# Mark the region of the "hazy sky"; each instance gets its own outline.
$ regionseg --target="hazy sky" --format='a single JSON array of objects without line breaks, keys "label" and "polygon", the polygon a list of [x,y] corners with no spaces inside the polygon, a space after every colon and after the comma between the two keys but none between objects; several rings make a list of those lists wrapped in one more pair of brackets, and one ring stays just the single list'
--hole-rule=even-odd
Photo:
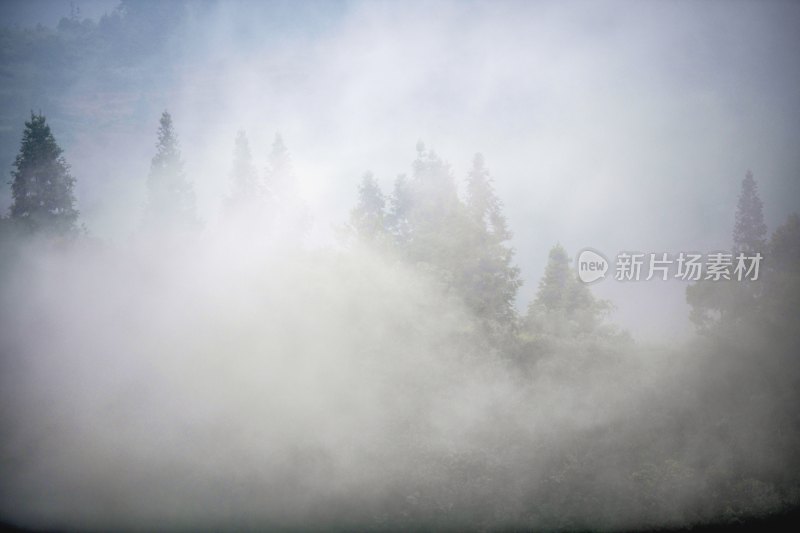
[{"label": "hazy sky", "polygon": [[[58,106],[54,129],[74,170],[82,218],[93,234],[122,239],[138,226],[158,115],[164,107],[172,112],[203,217],[212,225],[224,194],[236,130],[246,129],[260,168],[276,131],[280,131],[292,153],[302,193],[316,219],[308,241],[319,246],[333,241],[333,227],[345,222],[361,174],[370,169],[387,192],[398,173],[408,173],[420,139],[451,163],[455,177],[463,180],[474,152],[483,152],[505,205],[525,282],[519,299],[522,309],[534,293],[549,247],[560,241],[572,255],[587,245],[613,256],[622,249],[649,252],[709,251],[728,248],[739,183],[750,168],[758,181],[770,230],[796,209],[800,191],[800,152],[795,148],[800,128],[800,55],[800,4],[785,2],[420,2],[285,3],[223,2],[189,4],[188,15],[158,58],[143,67],[143,82],[126,90],[104,86],[105,72],[83,78],[67,89]],[[608,280],[596,286],[595,293],[615,300],[618,321],[647,335],[664,336],[687,328],[682,284],[654,282],[625,286]],[[39,9],[4,6],[23,24],[31,24],[37,12],[47,24],[69,11],[68,2],[44,2]],[[96,16],[114,3],[87,2],[83,12]]]}]

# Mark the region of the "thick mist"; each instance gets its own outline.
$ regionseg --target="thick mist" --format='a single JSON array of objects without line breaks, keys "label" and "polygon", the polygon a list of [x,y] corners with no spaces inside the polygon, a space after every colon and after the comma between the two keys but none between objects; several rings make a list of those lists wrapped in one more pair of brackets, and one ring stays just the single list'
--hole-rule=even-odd
[{"label": "thick mist", "polygon": [[[670,471],[670,461],[691,463],[696,453],[722,453],[725,444],[686,434],[652,465],[654,479],[639,480],[640,458],[617,448],[647,441],[648,419],[693,387],[674,378],[675,366],[692,364],[686,356],[629,345],[619,352],[576,347],[572,353],[517,365],[482,346],[469,313],[435,281],[363,250],[310,252],[242,240],[223,233],[178,246],[155,238],[121,247],[80,246],[66,250],[39,243],[21,245],[14,265],[4,271],[2,292],[3,414],[2,516],[34,528],[125,529],[310,527],[605,528],[649,527],[712,519],[718,509],[695,510],[709,496],[703,492],[723,474]],[[763,513],[781,505],[768,497],[755,510]],[[748,453],[768,453],[756,442]]]},{"label": "thick mist", "polygon": [[[758,523],[796,512],[800,503],[800,361],[800,235],[797,137],[800,132],[798,6],[789,3],[261,2],[124,2],[93,0],[80,10],[64,1],[0,5],[0,165],[19,185],[27,131],[47,122],[74,179],[75,219],[67,230],[36,226],[18,206],[34,195],[3,187],[0,226],[0,524],[34,530],[481,530],[643,530]],[[740,251],[764,253],[759,282],[615,281],[583,285],[575,275],[575,255],[587,246],[606,254]]]}]

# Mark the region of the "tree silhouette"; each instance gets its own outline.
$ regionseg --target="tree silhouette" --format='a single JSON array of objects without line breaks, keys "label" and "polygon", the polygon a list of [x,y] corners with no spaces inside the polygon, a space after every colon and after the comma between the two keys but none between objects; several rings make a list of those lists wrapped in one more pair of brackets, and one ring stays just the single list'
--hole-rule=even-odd
[{"label": "tree silhouette", "polygon": [[31,113],[31,118],[25,124],[20,150],[14,161],[12,188],[13,202],[10,209],[11,218],[31,230],[64,235],[75,232],[78,212],[75,208],[75,199],[73,189],[76,180],[70,175],[70,168],[63,156],[63,151],[58,145],[43,114]]},{"label": "tree silhouette", "polygon": [[733,233],[734,253],[743,252],[754,252],[763,250],[766,243],[765,239],[767,230],[763,214],[763,204],[758,194],[756,182],[751,171],[748,171],[742,183],[737,208]]},{"label": "tree silhouette", "polygon": [[464,274],[466,278],[467,296],[468,302],[494,334],[507,334],[515,327],[516,314],[514,302],[519,288],[522,284],[519,268],[513,265],[514,251],[508,242],[512,236],[502,211],[502,205],[494,191],[492,179],[481,154],[476,154],[473,160],[473,165],[467,177],[467,195],[466,208],[472,244],[463,263]]},{"label": "tree silhouette", "polygon": [[550,250],[544,275],[540,281],[536,297],[529,306],[526,320],[527,332],[535,334],[545,334],[566,339],[579,335],[590,335],[596,333],[604,315],[611,308],[609,303],[595,298],[587,286],[580,282],[571,267],[566,250],[559,243]]},{"label": "tree silhouette", "polygon": [[247,137],[245,132],[240,130],[237,134],[235,141],[233,164],[230,176],[232,191],[229,199],[232,204],[238,204],[250,202],[259,194],[258,174],[253,163],[252,155]]},{"label": "tree silhouette", "polygon": [[197,228],[198,224],[195,208],[195,198],[192,186],[185,176],[181,154],[171,115],[165,110],[160,118],[156,148],[156,153],[152,159],[150,171],[147,181],[148,191],[148,203],[145,222],[146,227],[157,230],[185,230]]},{"label": "tree silhouette", "polygon": [[[734,328],[748,320],[747,316],[757,310],[762,284],[758,282],[723,280],[717,281],[701,280],[687,287],[686,292],[687,303],[691,306],[690,318],[699,332],[706,333],[719,332],[721,328]],[[765,250],[767,230],[763,214],[763,205],[758,194],[757,185],[752,173],[748,171],[742,182],[734,221],[732,250],[734,259],[739,253],[748,255]]]},{"label": "tree silhouette", "polygon": [[382,249],[389,247],[406,262],[431,274],[449,291],[460,297],[478,321],[481,337],[497,343],[511,336],[516,326],[515,298],[521,283],[518,268],[512,264],[513,250],[508,243],[511,235],[502,212],[502,206],[493,189],[491,178],[481,155],[475,157],[466,183],[467,199],[466,203],[459,198],[457,186],[449,165],[421,142],[417,144],[411,180],[402,175],[398,177],[386,209],[386,200],[371,175],[365,176],[359,190],[359,203],[351,213],[351,224],[363,242],[380,243]]},{"label": "tree silhouette", "polygon": [[350,213],[350,225],[359,241],[368,245],[384,245],[388,236],[386,225],[386,200],[378,184],[370,172],[363,176],[358,192],[358,201],[356,206]]}]

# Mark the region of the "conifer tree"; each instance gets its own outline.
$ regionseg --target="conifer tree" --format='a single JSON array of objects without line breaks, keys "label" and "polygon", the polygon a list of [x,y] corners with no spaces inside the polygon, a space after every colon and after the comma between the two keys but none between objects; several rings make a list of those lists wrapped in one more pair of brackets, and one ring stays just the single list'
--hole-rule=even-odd
[{"label": "conifer tree", "polygon": [[361,241],[379,245],[384,250],[389,249],[403,260],[433,276],[448,291],[463,301],[476,320],[476,332],[494,346],[510,340],[518,324],[514,301],[521,282],[518,268],[512,264],[514,252],[508,242],[511,235],[482,156],[477,155],[467,179],[467,202],[461,201],[450,167],[434,152],[419,142],[411,180],[402,175],[397,178],[388,202],[371,174],[365,175],[360,185],[358,203],[351,213],[350,226]]},{"label": "conifer tree", "polygon": [[508,242],[511,236],[506,220],[502,212],[502,206],[494,191],[491,177],[481,154],[476,154],[467,179],[467,196],[466,209],[468,216],[469,229],[473,234],[469,239],[472,243],[464,268],[469,300],[483,318],[492,322],[496,328],[512,326],[516,318],[514,302],[518,290],[522,283],[519,274],[519,269],[512,264],[514,252]]},{"label": "conifer tree", "polygon": [[265,182],[268,194],[273,198],[278,199],[289,199],[285,197],[293,196],[294,178],[290,154],[280,134],[276,134],[268,158],[268,167],[266,171]]},{"label": "conifer tree", "polygon": [[268,205],[268,200],[254,164],[248,140],[244,131],[239,131],[235,140],[232,165],[229,176],[231,192],[223,204],[226,223],[231,224],[238,234],[248,234],[253,232],[253,236],[259,235],[266,226],[274,206]]},{"label": "conifer tree", "polygon": [[453,285],[455,273],[461,264],[465,242],[465,209],[458,197],[455,181],[449,166],[432,150],[427,150],[421,141],[416,146],[417,156],[412,165],[413,172],[408,184],[406,214],[409,238],[404,249],[406,257],[413,263],[421,263],[447,280],[447,284]]},{"label": "conifer tree", "polygon": [[450,167],[433,151],[428,149],[419,142],[411,179],[398,178],[391,200],[389,215],[389,225],[404,255],[411,263],[421,265],[428,271],[436,274],[446,287],[458,294],[473,313],[483,329],[482,333],[494,342],[502,339],[514,330],[516,323],[516,313],[513,303],[520,285],[519,270],[512,264],[513,250],[508,244],[511,235],[502,212],[501,205],[493,190],[490,176],[481,156],[476,157],[467,180],[467,203],[461,201]]},{"label": "conifer tree", "polygon": [[544,275],[540,281],[536,297],[529,307],[526,321],[529,332],[550,334],[565,339],[571,336],[595,333],[602,320],[603,315],[609,310],[610,304],[594,297],[587,286],[580,282],[570,265],[570,261],[566,250],[558,243],[550,250]]},{"label": "conifer tree", "polygon": [[195,207],[195,198],[192,186],[185,176],[181,154],[171,115],[165,110],[160,118],[156,148],[156,153],[152,159],[150,171],[147,182],[148,190],[148,202],[145,225],[151,229],[160,230],[184,230],[196,228],[198,224]]},{"label": "conifer tree", "polygon": [[259,195],[259,190],[258,175],[254,165],[248,140],[245,132],[240,130],[237,134],[235,142],[233,161],[233,165],[230,176],[232,192],[229,199],[232,206],[250,203]]},{"label": "conifer tree", "polygon": [[472,168],[469,172],[467,180],[467,207],[470,214],[481,226],[485,228],[488,235],[498,242],[508,241],[511,237],[505,218],[502,213],[501,204],[495,193],[490,175],[482,155],[475,154]]},{"label": "conifer tree", "polygon": [[11,218],[31,230],[63,235],[75,232],[78,212],[75,208],[74,185],[76,180],[70,173],[70,168],[63,156],[63,151],[58,145],[43,115],[31,113],[31,118],[25,124],[20,150],[14,161],[14,169],[11,173],[13,180],[11,184],[13,202],[10,209]]},{"label": "conifer tree", "polygon": [[370,172],[363,176],[358,192],[358,202],[355,208],[350,213],[350,225],[360,242],[371,245],[379,245],[385,243],[387,238],[386,217],[386,200],[377,182]]},{"label": "conifer tree", "polygon": [[[717,281],[701,280],[687,287],[686,292],[687,303],[691,306],[690,318],[699,332],[706,333],[718,332],[723,328],[734,328],[747,319],[747,315],[756,311],[760,292],[763,288],[760,282],[745,282],[721,280]],[[765,250],[767,230],[763,214],[763,205],[758,194],[757,185],[752,173],[748,171],[742,182],[734,221],[732,250],[734,259],[739,254],[751,255]]]},{"label": "conifer tree", "polygon": [[395,244],[402,248],[408,245],[410,237],[410,230],[409,215],[412,203],[411,198],[411,193],[408,180],[405,174],[401,174],[395,179],[393,190],[389,198],[389,203],[387,217],[387,227],[393,238]]},{"label": "conifer tree", "polygon": [[299,195],[291,157],[281,135],[277,133],[268,157],[268,166],[266,170],[264,182],[265,202],[270,211],[269,216],[275,231],[289,242],[299,243],[311,225],[311,218],[306,205]]},{"label": "conifer tree", "polygon": [[539,283],[538,290],[533,304],[549,312],[553,312],[565,309],[572,282],[568,256],[565,249],[558,243],[550,250],[544,274]]},{"label": "conifer tree", "polygon": [[740,195],[738,201],[733,234],[734,249],[735,253],[743,252],[747,253],[761,251],[765,248],[767,230],[763,214],[763,205],[758,193],[756,182],[750,170],[742,182]]}]

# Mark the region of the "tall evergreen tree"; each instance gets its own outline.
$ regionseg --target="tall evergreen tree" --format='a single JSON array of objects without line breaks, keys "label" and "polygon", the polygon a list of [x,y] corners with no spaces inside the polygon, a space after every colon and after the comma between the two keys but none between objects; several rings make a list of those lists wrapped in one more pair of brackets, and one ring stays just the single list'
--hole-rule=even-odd
[{"label": "tall evergreen tree", "polygon": [[[800,344],[800,340],[796,333],[800,324],[800,215],[793,213],[787,218],[786,222],[774,231],[769,241],[767,250],[769,261],[764,268],[765,290],[760,296],[760,305],[754,306],[759,311],[759,318],[763,318],[782,329],[785,337],[795,339],[795,344]],[[793,356],[798,353],[795,349]]]},{"label": "tall evergreen tree", "polygon": [[502,211],[502,206],[494,191],[491,178],[482,155],[476,154],[473,160],[473,165],[467,177],[467,196],[466,209],[468,216],[472,244],[468,259],[464,264],[464,273],[469,295],[472,305],[484,319],[491,321],[497,327],[508,327],[514,324],[516,317],[514,302],[518,290],[522,283],[519,274],[519,269],[513,265],[514,249],[507,243],[512,238]]},{"label": "tall evergreen tree", "polygon": [[565,249],[558,243],[550,250],[544,274],[539,283],[537,294],[533,304],[549,312],[559,311],[567,308],[568,297],[572,284],[572,274],[569,267],[569,259]]},{"label": "tall evergreen tree", "polygon": [[473,161],[473,165],[468,174],[467,183],[467,207],[470,214],[486,231],[496,242],[502,242],[510,239],[511,235],[501,209],[501,204],[495,193],[489,171],[486,167],[482,154],[475,154]]},{"label": "tall evergreen tree", "polygon": [[196,215],[194,191],[190,182],[186,179],[177,136],[174,130],[171,114],[164,110],[160,119],[155,155],[152,159],[150,171],[147,182],[148,188],[148,203],[145,224],[152,229],[185,230],[194,228],[199,224]]},{"label": "tall evergreen tree", "polygon": [[758,194],[756,182],[750,170],[742,182],[740,195],[738,201],[733,234],[734,253],[743,252],[749,253],[763,250],[765,246],[767,229],[764,219],[762,202]]},{"label": "tall evergreen tree", "polygon": [[377,182],[370,172],[363,176],[358,192],[358,202],[355,208],[350,213],[350,225],[360,242],[371,245],[384,245],[388,236],[386,225],[386,200]]},{"label": "tall evergreen tree", "polygon": [[387,226],[395,242],[399,247],[403,248],[407,246],[409,242],[411,233],[410,229],[409,216],[411,209],[412,202],[411,197],[411,192],[408,180],[405,174],[401,174],[395,179],[393,190],[389,198],[389,203],[387,217]]},{"label": "tall evergreen tree", "polygon": [[265,200],[271,210],[270,219],[273,223],[273,229],[277,230],[279,235],[290,243],[298,244],[311,225],[311,218],[304,202],[299,195],[291,157],[281,135],[277,133],[270,149],[264,182],[265,194]]},{"label": "tall evergreen tree", "polygon": [[262,232],[267,226],[274,207],[269,201],[253,161],[252,155],[247,137],[244,131],[239,131],[235,140],[232,165],[230,175],[231,193],[225,200],[223,205],[225,218],[225,222],[231,225],[238,235],[249,234],[254,237],[259,238]]},{"label": "tall evergreen tree", "polygon": [[253,163],[252,155],[247,137],[245,132],[240,130],[236,135],[233,160],[233,166],[230,174],[232,191],[229,198],[232,204],[238,204],[251,202],[258,196],[259,192],[258,174]]},{"label": "tall evergreen tree", "polygon": [[14,169],[11,173],[13,180],[11,184],[13,202],[10,209],[11,218],[36,231],[43,231],[62,235],[74,232],[79,212],[75,208],[75,199],[73,189],[76,180],[70,173],[70,168],[63,156],[63,151],[58,145],[43,115],[31,113],[31,119],[25,125],[20,150],[14,161]]},{"label": "tall evergreen tree", "polygon": [[604,314],[609,310],[610,304],[594,297],[587,286],[580,282],[571,267],[567,251],[558,243],[550,250],[544,275],[540,281],[536,297],[529,307],[526,321],[529,331],[546,333],[565,338],[574,335],[584,335],[596,332]]},{"label": "tall evergreen tree", "polygon": [[508,244],[510,233],[502,213],[501,205],[492,188],[491,179],[481,156],[477,156],[467,181],[467,203],[462,202],[458,194],[456,183],[449,166],[433,151],[428,149],[420,142],[417,146],[417,156],[413,164],[413,172],[410,181],[401,176],[396,182],[388,215],[388,224],[403,254],[411,263],[420,265],[443,281],[444,285],[459,295],[478,320],[485,336],[493,341],[498,341],[506,337],[515,328],[516,314],[513,303],[520,285],[519,270],[512,264],[513,250]]},{"label": "tall evergreen tree", "polygon": [[[727,328],[734,329],[749,320],[748,315],[756,311],[763,287],[761,282],[718,281],[700,280],[686,288],[686,299],[691,308],[689,317],[700,333],[715,333]],[[767,245],[766,240],[767,230],[763,214],[763,207],[752,172],[748,171],[742,183],[735,216],[732,250],[735,256],[741,252],[748,255],[758,252],[764,252]]]},{"label": "tall evergreen tree", "polygon": [[268,158],[268,167],[266,171],[265,182],[268,194],[274,198],[279,198],[284,199],[288,196],[293,196],[293,172],[290,154],[280,134],[276,134]]},{"label": "tall evergreen tree", "polygon": [[417,156],[412,165],[413,171],[412,176],[408,183],[406,216],[408,225],[409,238],[404,252],[412,263],[422,263],[449,280],[447,284],[453,284],[454,276],[460,266],[466,241],[464,207],[458,197],[455,181],[449,166],[432,150],[427,150],[422,142],[417,143]]},{"label": "tall evergreen tree", "polygon": [[397,178],[388,201],[370,173],[364,176],[360,186],[358,203],[351,213],[350,226],[360,240],[390,250],[402,259],[432,275],[446,289],[463,301],[476,319],[476,333],[493,345],[510,340],[516,328],[517,318],[514,301],[521,282],[518,268],[512,264],[514,252],[508,242],[511,235],[502,212],[502,206],[492,187],[492,181],[481,155],[476,156],[467,180],[467,203],[461,201],[450,167],[433,151],[418,142],[411,180],[402,175]]},{"label": "tall evergreen tree", "polygon": [[462,206],[458,197],[456,184],[449,165],[442,160],[433,150],[427,150],[422,142],[417,142],[417,157],[413,163],[412,186],[412,203],[413,207],[411,221],[420,231],[435,230],[457,215]]}]

